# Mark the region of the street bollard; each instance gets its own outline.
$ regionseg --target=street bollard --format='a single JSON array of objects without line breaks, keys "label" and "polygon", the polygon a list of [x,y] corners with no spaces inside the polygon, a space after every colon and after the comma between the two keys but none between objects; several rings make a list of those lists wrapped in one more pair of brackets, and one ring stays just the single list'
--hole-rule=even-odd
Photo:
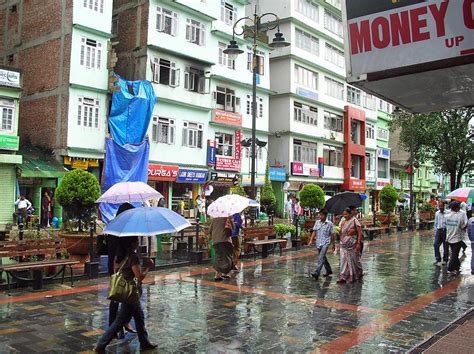
[{"label": "street bollard", "polygon": [[23,240],[24,234],[24,225],[25,224],[21,223],[17,226],[19,226],[19,240]]}]

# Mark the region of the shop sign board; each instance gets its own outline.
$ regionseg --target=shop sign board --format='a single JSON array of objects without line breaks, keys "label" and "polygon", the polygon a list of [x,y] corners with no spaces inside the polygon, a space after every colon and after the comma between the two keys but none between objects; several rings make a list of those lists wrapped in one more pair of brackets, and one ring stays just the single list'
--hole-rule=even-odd
[{"label": "shop sign board", "polygon": [[216,170],[231,171],[240,171],[241,165],[241,150],[242,130],[236,130],[234,134],[234,139],[235,143],[234,148],[234,157],[216,156],[216,164],[215,166]]},{"label": "shop sign board", "polygon": [[312,91],[299,87],[297,87],[296,92],[297,95],[314,100],[318,100],[319,98],[319,97],[318,93]]},{"label": "shop sign board", "polygon": [[225,111],[217,109],[214,109],[212,115],[212,121],[217,123],[221,123],[230,125],[239,126],[239,128],[242,124],[242,115],[238,113],[230,112]]},{"label": "shop sign board", "polygon": [[208,140],[207,147],[207,165],[210,166],[215,167],[216,165],[216,151],[215,142]]},{"label": "shop sign board", "polygon": [[180,167],[176,181],[178,183],[196,183],[201,184],[206,182],[207,180],[208,175],[208,171],[204,170],[188,169],[181,169]]},{"label": "shop sign board", "polygon": [[349,190],[356,191],[365,191],[366,189],[366,184],[365,180],[355,179],[351,178],[349,181]]},{"label": "shop sign board", "polygon": [[319,177],[320,175],[318,165],[313,164],[309,164],[298,162],[293,162],[291,163],[292,171],[292,175],[300,176]]},{"label": "shop sign board", "polygon": [[21,87],[20,80],[20,72],[4,69],[0,69],[0,86],[5,86],[19,88]]},{"label": "shop sign board", "polygon": [[388,179],[377,179],[376,185],[376,189],[379,190],[380,190],[385,186],[390,184],[390,180]]},{"label": "shop sign board", "polygon": [[379,158],[388,159],[390,158],[390,149],[382,148],[378,148],[377,151],[377,155]]},{"label": "shop sign board", "polygon": [[[242,185],[245,186],[250,186],[251,184],[251,175],[249,174],[243,174],[242,177]],[[265,182],[265,175],[258,174],[255,179],[255,185],[258,186],[262,186]],[[286,173],[285,176],[286,178]]]},{"label": "shop sign board", "polygon": [[89,161],[86,159],[74,159],[72,162],[72,168],[74,169],[87,170],[89,166]]},{"label": "shop sign board", "polygon": [[240,175],[238,174],[233,173],[211,172],[210,175],[210,181],[215,185],[231,186],[240,184],[239,183]]},{"label": "shop sign board", "polygon": [[286,181],[286,168],[284,167],[270,167],[269,170],[269,177],[271,181],[279,181],[283,182]]},{"label": "shop sign board", "polygon": [[0,149],[4,150],[8,150],[17,151],[19,148],[19,137],[17,136],[4,135],[0,135]]},{"label": "shop sign board", "polygon": [[178,175],[179,170],[179,166],[173,166],[157,164],[148,164],[148,179],[155,181],[175,181]]}]

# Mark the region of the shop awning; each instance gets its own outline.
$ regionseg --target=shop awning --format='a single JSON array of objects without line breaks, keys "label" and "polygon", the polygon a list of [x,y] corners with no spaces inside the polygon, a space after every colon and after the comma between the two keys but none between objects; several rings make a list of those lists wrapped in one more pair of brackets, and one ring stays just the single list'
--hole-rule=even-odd
[{"label": "shop awning", "polygon": [[21,169],[21,177],[38,178],[58,178],[63,177],[68,170],[50,155],[34,147],[25,147],[20,149],[20,153],[23,157],[23,164],[18,167]]}]

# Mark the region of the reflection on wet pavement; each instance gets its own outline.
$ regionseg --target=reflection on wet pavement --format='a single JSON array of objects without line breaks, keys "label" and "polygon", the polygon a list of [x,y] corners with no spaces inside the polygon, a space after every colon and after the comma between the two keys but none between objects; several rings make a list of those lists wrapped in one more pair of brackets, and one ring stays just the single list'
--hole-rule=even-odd
[{"label": "reflection on wet pavement", "polygon": [[[335,277],[314,281],[309,275],[316,263],[316,252],[307,249],[288,253],[282,257],[274,256],[262,261],[245,261],[240,273],[234,278],[222,283],[213,283],[213,270],[208,266],[182,268],[154,273],[144,286],[143,302],[147,326],[151,339],[159,345],[158,352],[315,352],[404,352],[439,330],[474,305],[474,278],[468,270],[470,254],[466,256],[461,277],[448,276],[443,269],[433,266],[432,239],[430,235],[404,237],[395,236],[367,244],[363,259],[365,276],[363,281],[354,284],[338,285]],[[0,352],[78,352],[90,350],[107,325],[108,308],[106,278],[98,281],[78,283],[76,289],[58,286],[56,290],[34,293],[23,290],[10,298],[0,296]],[[138,342],[135,335],[128,335],[125,340],[112,342],[108,348],[110,352],[138,352]],[[330,255],[329,260],[336,276],[338,272],[338,256]]]}]

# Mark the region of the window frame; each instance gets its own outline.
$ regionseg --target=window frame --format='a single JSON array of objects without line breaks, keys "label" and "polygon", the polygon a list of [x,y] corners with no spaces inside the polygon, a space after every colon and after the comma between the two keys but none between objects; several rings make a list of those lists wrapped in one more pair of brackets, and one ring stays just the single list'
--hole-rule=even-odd
[{"label": "window frame", "polygon": [[199,148],[199,149],[203,147],[203,123],[188,121],[183,122],[183,126],[182,145],[186,147],[193,148]]},{"label": "window frame", "polygon": [[90,10],[101,13],[104,13],[104,0],[83,0],[83,7]]},{"label": "window frame", "polygon": [[80,45],[79,64],[87,69],[92,70],[100,70],[102,66],[102,42],[94,39],[81,36]]},{"label": "window frame", "polygon": [[220,18],[222,22],[229,26],[233,26],[237,18],[237,8],[235,7],[230,3],[228,3],[223,0],[221,0],[221,9]]},{"label": "window frame", "polygon": [[319,76],[318,72],[308,69],[298,64],[294,64],[294,69],[295,83],[302,86],[306,87],[310,89],[318,91],[319,81]]},{"label": "window frame", "polygon": [[327,144],[323,144],[323,149],[324,165],[327,166],[341,168],[343,167],[343,151],[342,147]]},{"label": "window frame", "polygon": [[191,18],[186,18],[186,35],[185,37],[188,42],[195,44],[199,46],[206,46],[206,25],[199,21],[195,20]]},{"label": "window frame", "polygon": [[342,19],[337,16],[326,10],[324,12],[324,28],[330,32],[342,38],[343,38],[343,28]]},{"label": "window frame", "polygon": [[324,128],[331,131],[343,133],[343,116],[332,112],[326,111],[324,111]]},{"label": "window frame", "polygon": [[226,43],[218,42],[218,48],[219,56],[218,61],[220,65],[225,66],[231,70],[235,70],[235,59],[230,59],[229,55],[225,53],[224,52],[224,51],[227,47]]},{"label": "window frame", "polygon": [[[389,139],[389,130],[384,128],[378,127],[377,128],[377,139],[388,141]],[[382,133],[384,134],[381,134]]]},{"label": "window frame", "polygon": [[[225,87],[221,86],[216,86],[216,90],[214,92],[214,99],[216,108],[223,110],[227,112],[240,113],[240,106],[241,102],[240,97],[236,97],[235,90]],[[219,99],[219,95],[223,95],[224,103],[223,105],[218,103]],[[228,108],[232,107],[232,109]]]},{"label": "window frame", "polygon": [[1,119],[0,124],[0,132],[12,133],[15,129],[15,116],[16,110],[15,101],[8,99],[0,98],[0,110],[1,114],[0,119]]},{"label": "window frame", "polygon": [[310,105],[304,104],[295,100],[293,103],[293,120],[297,122],[316,127],[318,126],[318,108]]},{"label": "window frame", "polygon": [[301,29],[296,27],[295,30],[295,46],[300,49],[317,56],[321,55],[320,54],[319,38],[316,37],[305,31]]},{"label": "window frame", "polygon": [[293,161],[298,162],[310,164],[317,164],[318,143],[306,141],[298,139],[293,139]]},{"label": "window frame", "polygon": [[[156,6],[156,29],[158,32],[167,34],[173,36],[177,36],[179,27],[179,15],[175,12],[159,6]],[[169,32],[167,31],[166,24],[166,19],[170,20]]]},{"label": "window frame", "polygon": [[83,128],[99,129],[100,127],[99,117],[100,111],[100,100],[97,98],[93,98],[82,96],[78,96],[77,115],[77,119],[76,121],[77,125]]},{"label": "window frame", "polygon": [[[176,62],[174,62],[164,58],[154,58],[152,65],[152,82],[172,87],[174,88],[180,86],[180,69],[176,67]],[[169,69],[168,78],[168,83],[161,82],[162,78],[162,72],[161,74],[162,66],[165,70]]]},{"label": "window frame", "polygon": [[[229,158],[233,158],[235,157],[235,153],[236,145],[235,136],[233,133],[217,132],[215,133],[216,155],[216,156],[220,157]],[[228,139],[226,142],[226,137],[230,137],[230,143]],[[230,151],[230,154],[226,154],[223,152],[228,152],[226,151]],[[219,150],[223,151],[221,152],[223,153],[219,153]]]},{"label": "window frame", "polygon": [[[158,116],[152,116],[152,142],[171,145],[174,145],[176,140],[176,130],[175,119]],[[166,140],[164,141],[162,134],[164,125],[167,127]]]},{"label": "window frame", "polygon": [[[327,76],[325,76],[325,85],[326,89],[325,93],[329,96],[343,101],[344,99],[344,91],[345,89],[344,84]],[[336,94],[338,93],[336,92],[340,92],[340,96]]]},{"label": "window frame", "polygon": [[[311,1],[312,0],[295,0],[295,10],[302,15],[316,22],[317,23],[319,23],[319,6]],[[310,16],[313,12],[316,16]]]},{"label": "window frame", "polygon": [[374,124],[368,123],[366,123],[366,139],[371,139],[375,140],[375,128]]},{"label": "window frame", "polygon": [[185,90],[202,94],[206,94],[209,93],[210,79],[205,77],[204,69],[195,68],[190,66],[186,66],[184,74],[184,88]]}]

